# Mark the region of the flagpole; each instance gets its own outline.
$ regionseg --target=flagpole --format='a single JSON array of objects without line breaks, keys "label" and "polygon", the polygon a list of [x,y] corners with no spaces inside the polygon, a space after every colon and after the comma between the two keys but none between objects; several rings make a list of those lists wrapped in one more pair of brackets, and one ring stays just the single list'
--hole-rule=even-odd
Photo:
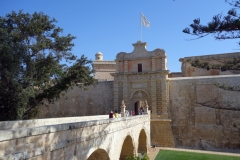
[{"label": "flagpole", "polygon": [[141,11],[140,13],[140,41],[142,41],[142,26],[141,19],[142,21],[141,17],[142,18],[141,16]]}]

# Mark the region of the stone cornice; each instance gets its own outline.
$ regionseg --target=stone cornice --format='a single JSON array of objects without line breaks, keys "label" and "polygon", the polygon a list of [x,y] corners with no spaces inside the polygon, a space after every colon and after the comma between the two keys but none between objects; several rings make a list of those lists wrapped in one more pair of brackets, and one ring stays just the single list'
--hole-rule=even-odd
[{"label": "stone cornice", "polygon": [[111,64],[116,65],[116,62],[114,61],[102,61],[98,60],[100,61],[93,61],[93,65],[96,64]]},{"label": "stone cornice", "polygon": [[146,45],[148,45],[144,42],[138,41],[137,43],[133,44],[134,48],[134,49],[131,53],[121,52],[117,54],[116,59],[115,61],[130,60],[134,59],[134,60],[138,59],[151,58],[166,58],[166,55],[164,50],[159,48],[158,48],[153,51],[147,51],[146,49]]},{"label": "stone cornice", "polygon": [[158,73],[163,74],[169,74],[170,73],[169,70],[164,70],[160,71],[156,71],[144,72],[129,72],[125,73],[123,72],[115,73],[111,73],[112,76],[123,75],[139,75],[154,74],[160,74]]},{"label": "stone cornice", "polygon": [[181,58],[178,60],[181,62],[187,62],[196,60],[211,61],[225,59],[227,59],[240,58],[240,52],[235,52],[233,53],[216,54],[209,55],[197,56],[187,57]]}]

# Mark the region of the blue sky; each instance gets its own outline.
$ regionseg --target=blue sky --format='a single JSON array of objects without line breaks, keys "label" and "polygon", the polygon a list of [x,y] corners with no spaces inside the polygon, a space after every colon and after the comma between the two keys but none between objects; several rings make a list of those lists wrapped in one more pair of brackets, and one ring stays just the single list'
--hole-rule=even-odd
[{"label": "blue sky", "polygon": [[188,41],[188,39],[193,39],[194,37],[183,33],[182,30],[190,24],[194,18],[201,18],[201,22],[204,24],[211,20],[212,16],[221,13],[226,14],[230,6],[223,0],[148,0],[59,0],[0,0],[0,16],[4,16],[12,11],[17,11],[22,10],[29,13],[39,12],[43,12],[48,15],[57,19],[58,21],[57,25],[64,29],[63,35],[71,34],[77,37],[74,41],[75,45],[73,52],[79,56],[83,54],[93,60],[96,52],[101,51],[104,55],[104,60],[114,60],[117,53],[122,52],[130,53],[133,49],[132,44],[140,40],[140,11],[142,11],[151,24],[150,28],[142,28],[142,41],[148,43],[147,50],[151,51],[157,48],[161,48],[166,51],[168,58],[168,67],[171,72],[177,72],[181,71],[181,65],[178,59],[189,56],[234,52],[238,52],[237,40],[217,41],[211,36],[206,37],[198,40]]}]

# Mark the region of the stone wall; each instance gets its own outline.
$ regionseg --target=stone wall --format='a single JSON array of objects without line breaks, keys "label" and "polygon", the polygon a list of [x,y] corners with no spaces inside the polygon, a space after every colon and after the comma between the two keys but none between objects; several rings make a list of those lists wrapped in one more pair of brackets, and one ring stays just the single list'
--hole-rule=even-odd
[{"label": "stone wall", "polygon": [[[60,125],[54,123],[46,125],[38,124],[41,120],[38,120],[36,126],[28,126],[5,130],[0,130],[0,159],[3,160],[17,159],[40,160],[64,160],[68,159],[75,160],[94,160],[87,157],[94,157],[99,156],[98,159],[105,160],[117,160],[121,156],[127,154],[120,152],[123,150],[131,150],[132,154],[137,154],[138,148],[145,148],[146,153],[150,146],[150,119],[149,115],[143,115],[139,116],[135,116],[122,118],[104,119],[104,116],[96,116],[96,120],[88,121],[84,121],[81,117],[72,119],[70,118],[65,122],[66,118],[59,118]],[[124,145],[128,136],[133,147],[130,149],[128,145]],[[26,121],[15,121],[16,125],[22,123],[27,124]],[[30,124],[34,124],[37,120],[28,120]],[[104,151],[105,155],[99,155],[100,151]],[[140,137],[144,131],[144,140]],[[45,119],[46,122],[52,120]],[[144,143],[140,142],[144,141]]]},{"label": "stone wall", "polygon": [[83,116],[108,114],[113,108],[113,82],[111,81],[107,81],[103,82],[100,82],[96,85],[89,86],[89,89],[85,91],[77,87],[75,87],[67,92],[67,97],[69,98],[62,97],[53,104],[50,104],[49,107],[43,106],[40,107],[41,113],[37,118],[45,118],[64,117]]},{"label": "stone wall", "polygon": [[234,58],[236,59],[240,59],[240,52],[235,52],[231,53],[216,54],[210,55],[196,56],[180,58],[179,60],[182,64],[182,66],[181,68],[183,77],[205,76],[218,75],[227,75],[240,74],[239,70],[233,70],[221,71],[221,69],[203,69],[194,67],[190,64],[193,62],[198,61],[201,63],[207,63],[211,66],[213,64],[219,64],[221,65],[225,63],[230,60],[231,62]]},{"label": "stone wall", "polygon": [[[213,84],[216,83],[235,86],[239,85],[240,79],[240,75],[232,75],[228,76],[217,76],[195,77],[173,78],[169,79],[170,95],[170,109],[172,121],[172,128],[176,147],[177,146],[183,146],[203,149],[220,148],[225,148],[240,149],[240,111],[218,109],[206,107],[196,103],[197,102],[206,103],[216,107],[240,108],[240,92],[223,90]],[[215,102],[221,102],[218,104]]]}]

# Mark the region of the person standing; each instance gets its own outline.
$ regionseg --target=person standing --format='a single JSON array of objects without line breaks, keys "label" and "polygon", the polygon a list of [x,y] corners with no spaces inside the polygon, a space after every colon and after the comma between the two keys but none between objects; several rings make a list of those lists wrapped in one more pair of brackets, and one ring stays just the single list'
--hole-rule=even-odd
[{"label": "person standing", "polygon": [[153,151],[156,151],[156,144],[155,140],[152,140],[152,142],[151,147]]},{"label": "person standing", "polygon": [[118,118],[118,114],[116,110],[114,114],[115,118]]},{"label": "person standing", "polygon": [[113,112],[112,110],[109,114],[109,118],[113,118]]},{"label": "person standing", "polygon": [[132,116],[136,115],[135,114],[134,109],[132,112]]}]

